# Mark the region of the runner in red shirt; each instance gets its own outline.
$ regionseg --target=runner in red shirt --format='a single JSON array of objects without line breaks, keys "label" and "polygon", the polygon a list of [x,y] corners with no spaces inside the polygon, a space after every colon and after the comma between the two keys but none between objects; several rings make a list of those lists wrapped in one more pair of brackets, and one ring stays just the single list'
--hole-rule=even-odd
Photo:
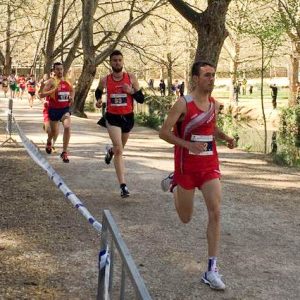
[{"label": "runner in red shirt", "polygon": [[131,131],[134,125],[133,99],[141,103],[144,101],[144,97],[139,87],[138,81],[134,74],[125,72],[123,72],[123,68],[124,62],[122,53],[116,49],[110,56],[110,64],[112,68],[112,73],[101,79],[95,93],[97,102],[96,105],[99,109],[102,105],[102,98],[103,90],[106,89],[107,93],[107,100],[106,107],[107,111],[105,116],[99,124],[106,127],[113,145],[113,147],[107,147],[106,152],[105,161],[108,165],[114,156],[114,163],[117,176],[120,186],[120,193],[122,198],[128,197],[129,193],[125,179],[125,169],[123,157],[123,151],[129,137]]},{"label": "runner in red shirt", "polygon": [[29,99],[28,97],[30,108],[32,108],[34,99],[35,99],[36,95],[35,96],[36,92],[36,83],[34,75],[30,75],[30,77],[26,84],[28,93],[29,95]]},{"label": "runner in red shirt", "polygon": [[26,81],[25,74],[24,76],[23,74],[19,76],[18,79],[18,83],[20,90],[20,99],[22,100],[23,95],[26,87]]},{"label": "runner in red shirt", "polygon": [[71,83],[67,81],[64,77],[64,72],[62,63],[58,62],[53,65],[54,78],[50,78],[41,89],[40,96],[41,98],[46,97],[49,104],[49,115],[50,121],[51,133],[47,140],[46,151],[50,155],[52,151],[52,146],[51,142],[52,138],[58,135],[59,131],[59,121],[63,124],[64,129],[63,138],[63,150],[60,156],[64,163],[68,163],[69,161],[68,155],[67,151],[71,134],[71,116],[70,107],[73,101],[74,97],[74,90]]},{"label": "runner in red shirt", "polygon": [[50,124],[49,109],[49,98],[47,97],[42,98],[40,97],[41,93],[41,92],[44,88],[46,83],[49,79],[47,74],[44,74],[42,79],[40,80],[39,85],[39,92],[38,94],[41,100],[43,104],[43,127],[44,131],[48,134],[48,139],[53,141],[52,142],[51,148],[52,146],[52,152],[56,152],[55,145],[55,144],[57,137],[57,132],[55,136],[52,135],[51,130]]},{"label": "runner in red shirt", "polygon": [[208,251],[208,270],[203,274],[202,279],[204,283],[209,284],[211,288],[223,290],[225,286],[217,270],[217,258],[220,235],[220,213],[221,193],[220,174],[218,157],[215,138],[219,138],[226,141],[228,147],[231,148],[235,147],[235,140],[221,132],[216,126],[216,119],[220,105],[215,99],[210,96],[214,86],[215,72],[215,68],[212,64],[202,61],[194,63],[192,70],[192,80],[194,88],[190,95],[184,97],[180,97],[171,109],[160,131],[160,137],[169,143],[175,145],[174,157],[175,161],[175,172],[162,181],[162,187],[165,192],[170,188],[173,193],[176,210],[180,218],[183,223],[188,223],[192,218],[195,189],[197,188],[201,190],[208,210],[208,225],[207,229]]}]

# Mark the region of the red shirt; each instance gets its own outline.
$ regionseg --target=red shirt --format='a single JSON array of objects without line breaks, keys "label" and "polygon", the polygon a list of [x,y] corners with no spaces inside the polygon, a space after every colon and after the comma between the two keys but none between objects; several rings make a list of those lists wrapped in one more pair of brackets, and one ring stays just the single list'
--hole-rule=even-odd
[{"label": "red shirt", "polygon": [[133,111],[133,99],[132,95],[130,95],[124,92],[122,87],[125,83],[131,86],[131,81],[128,73],[123,73],[123,77],[121,81],[116,81],[113,79],[113,75],[111,74],[107,76],[106,86],[107,92],[107,112],[120,115],[132,113]]},{"label": "red shirt", "polygon": [[56,91],[52,94],[49,97],[48,95],[46,100],[49,101],[49,108],[53,108],[57,109],[62,108],[69,107],[70,105],[69,97],[72,90],[72,88],[71,84],[67,81],[63,79],[61,80],[55,79],[55,87],[57,87]]},{"label": "red shirt", "polygon": [[176,125],[174,129],[176,136],[188,141],[198,141],[207,143],[207,150],[198,154],[191,153],[188,149],[175,145],[175,149],[174,153],[175,159],[175,170],[181,173],[191,173],[219,169],[219,165],[218,156],[216,148],[216,144],[214,136],[216,123],[215,108],[215,102],[214,98],[209,98],[210,105],[209,110],[205,112],[198,108],[191,95],[185,96],[187,111],[184,120]]},{"label": "red shirt", "polygon": [[27,83],[27,88],[28,92],[35,92],[36,90],[36,82],[33,80],[29,80]]}]

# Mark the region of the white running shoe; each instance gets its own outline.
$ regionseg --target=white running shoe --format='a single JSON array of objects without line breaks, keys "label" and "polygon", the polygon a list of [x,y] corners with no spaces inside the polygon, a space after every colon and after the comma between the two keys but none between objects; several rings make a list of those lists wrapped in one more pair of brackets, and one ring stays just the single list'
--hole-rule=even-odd
[{"label": "white running shoe", "polygon": [[105,157],[104,159],[106,164],[109,165],[113,157],[112,147],[110,145],[106,145],[105,150]]},{"label": "white running shoe", "polygon": [[161,188],[163,192],[166,192],[170,190],[170,187],[172,183],[173,179],[174,173],[170,173],[168,176],[161,181]]},{"label": "white running shoe", "polygon": [[218,290],[225,290],[225,285],[222,280],[221,277],[221,275],[217,272],[219,271],[209,271],[204,273],[201,279],[202,282],[209,285],[210,287],[210,288]]}]

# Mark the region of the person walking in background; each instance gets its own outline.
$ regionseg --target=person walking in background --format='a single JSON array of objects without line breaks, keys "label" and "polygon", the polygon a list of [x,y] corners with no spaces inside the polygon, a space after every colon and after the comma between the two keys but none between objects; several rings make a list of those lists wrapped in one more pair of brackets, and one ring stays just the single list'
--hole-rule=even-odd
[{"label": "person walking in background", "polygon": [[273,109],[276,109],[277,107],[277,100],[278,88],[276,84],[274,83],[270,85],[271,91],[272,103]]},{"label": "person walking in background", "polygon": [[141,90],[140,90],[138,81],[135,75],[131,73],[123,72],[124,61],[123,54],[118,50],[114,50],[110,56],[110,64],[112,69],[112,73],[100,79],[99,84],[95,92],[95,96],[97,101],[96,106],[101,109],[102,103],[102,97],[104,89],[106,89],[107,95],[105,119],[102,117],[98,124],[106,127],[112,143],[112,147],[107,145],[105,156],[105,163],[109,165],[113,157],[114,159],[114,164],[116,173],[120,187],[120,194],[122,198],[128,197],[130,195],[125,178],[125,166],[123,156],[123,152],[131,131],[134,125],[133,99],[140,103],[144,103],[144,96]]},{"label": "person walking in background", "polygon": [[247,79],[244,77],[242,81],[242,95],[246,95],[247,85]]},{"label": "person walking in background", "polygon": [[234,138],[228,136],[219,130],[216,126],[216,121],[218,112],[220,105],[215,99],[210,96],[213,90],[215,77],[215,68],[211,63],[200,61],[194,63],[192,67],[192,77],[193,91],[188,95],[180,97],[171,109],[159,133],[160,138],[171,144],[175,145],[174,155],[175,165],[175,172],[162,180],[161,185],[163,191],[169,191],[173,193],[175,207],[180,219],[183,223],[187,223],[191,220],[193,212],[194,198],[196,188],[200,189],[204,198],[208,213],[207,239],[208,245],[208,268],[201,278],[203,282],[207,284],[213,289],[224,290],[225,286],[218,272],[217,265],[217,259],[220,236],[220,217],[221,189],[219,163],[216,145],[216,138],[223,140],[227,143],[228,148],[232,149],[236,146]]},{"label": "person walking in background", "polygon": [[166,87],[165,83],[163,79],[161,79],[160,82],[159,87],[161,95],[161,96],[165,96]]},{"label": "person walking in background", "polygon": [[249,90],[249,94],[252,95],[253,91],[253,87],[254,86],[250,85]]}]

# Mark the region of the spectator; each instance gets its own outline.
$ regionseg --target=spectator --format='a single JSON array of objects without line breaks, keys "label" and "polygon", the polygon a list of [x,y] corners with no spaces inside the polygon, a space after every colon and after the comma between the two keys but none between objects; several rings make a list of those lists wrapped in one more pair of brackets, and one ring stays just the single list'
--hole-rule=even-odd
[{"label": "spectator", "polygon": [[253,91],[253,87],[254,86],[250,85],[249,90],[249,94],[252,95]]},{"label": "spectator", "polygon": [[160,80],[159,88],[161,95],[161,96],[165,96],[166,87],[165,83],[163,79]]},{"label": "spectator", "polygon": [[245,95],[246,95],[247,84],[247,80],[245,77],[242,82],[242,94]]},{"label": "spectator", "polygon": [[272,101],[273,109],[276,109],[277,107],[277,100],[278,88],[275,83],[274,83],[270,85],[271,91]]}]

